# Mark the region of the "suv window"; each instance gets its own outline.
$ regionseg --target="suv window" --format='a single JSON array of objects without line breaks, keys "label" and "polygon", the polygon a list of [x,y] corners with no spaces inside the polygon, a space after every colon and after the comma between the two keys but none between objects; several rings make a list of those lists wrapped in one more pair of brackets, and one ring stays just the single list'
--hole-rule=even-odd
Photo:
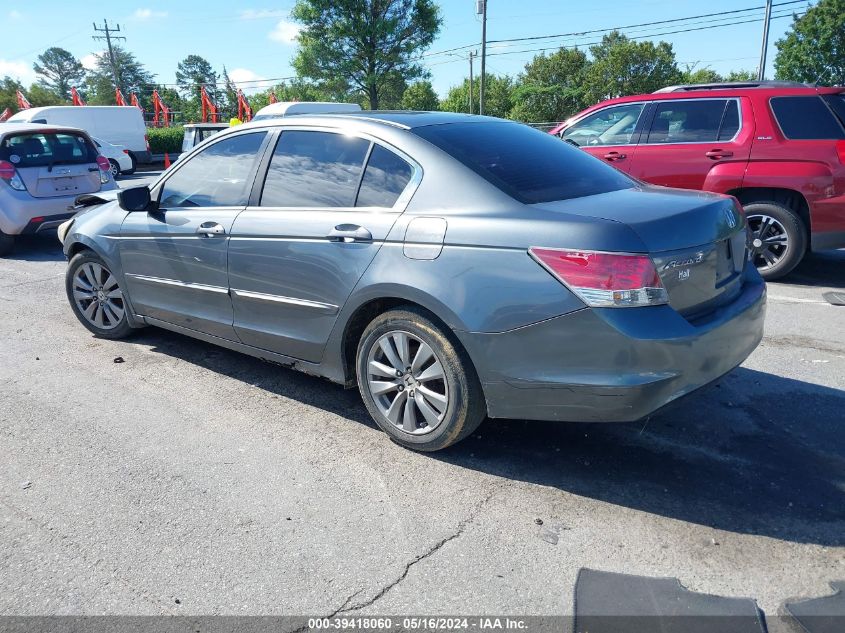
[{"label": "suv window", "polygon": [[822,100],[816,96],[798,96],[794,97],[775,97],[770,100],[771,108],[784,135],[787,139],[800,140],[845,139],[845,133],[842,127]]},{"label": "suv window", "polygon": [[565,130],[561,136],[561,138],[579,146],[588,145],[592,146],[611,145],[622,145],[631,144],[636,125],[644,108],[644,103],[631,103],[607,108],[588,116]]},{"label": "suv window", "polygon": [[842,125],[845,126],[845,94],[836,94],[834,95],[826,95],[824,99],[836,115]]},{"label": "suv window", "polygon": [[46,166],[64,164],[83,164],[96,162],[98,152],[91,142],[84,136],[66,133],[25,133],[5,137],[0,148],[0,160],[8,161],[20,168]]},{"label": "suv window", "polygon": [[356,203],[357,207],[382,207],[389,208],[393,206],[411,179],[413,168],[402,158],[378,145],[374,145],[362,179]]},{"label": "suv window", "polygon": [[[653,120],[651,124],[646,143],[680,143],[713,142],[720,140],[728,140],[734,136],[738,130],[738,113],[736,109],[736,102],[723,99],[712,99],[708,100],[670,100],[658,102]],[[729,115],[729,104],[733,104],[735,114]],[[726,124],[724,134],[720,130],[724,120]]]},{"label": "suv window", "polygon": [[353,207],[370,141],[335,133],[308,131],[283,131],[274,151],[264,185],[261,201],[261,206],[310,208],[331,207]]},{"label": "suv window", "polygon": [[444,151],[508,195],[525,204],[546,202],[587,196],[634,187],[634,181],[612,167],[553,136],[514,122],[497,121],[480,123],[458,123],[417,127],[411,131]]},{"label": "suv window", "polygon": [[247,204],[252,183],[250,176],[257,159],[257,154],[266,136],[264,131],[233,136],[220,141],[206,148],[186,161],[172,176],[165,181],[160,198],[162,208],[184,207],[243,206]]}]

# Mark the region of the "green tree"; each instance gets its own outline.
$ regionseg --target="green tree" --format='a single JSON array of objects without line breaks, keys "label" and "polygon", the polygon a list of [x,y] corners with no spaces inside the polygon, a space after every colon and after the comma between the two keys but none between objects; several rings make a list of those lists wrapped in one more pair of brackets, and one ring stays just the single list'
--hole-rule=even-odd
[{"label": "green tree", "polygon": [[513,96],[515,106],[510,114],[513,119],[529,122],[540,122],[561,121],[578,112],[589,105],[585,88],[585,80],[590,64],[585,53],[579,49],[562,48],[551,55],[540,54],[534,57],[526,66]]},{"label": "green tree", "polygon": [[731,72],[725,77],[725,81],[730,82],[745,82],[752,81],[756,80],[756,73],[752,71],[748,70],[736,70]]},{"label": "green tree", "polygon": [[18,106],[17,102],[16,91],[24,89],[23,85],[18,81],[8,76],[4,76],[0,82],[0,114],[8,107],[13,113],[18,111]]},{"label": "green tree", "polygon": [[62,100],[69,100],[71,87],[80,85],[85,75],[85,69],[79,60],[68,51],[59,47],[51,47],[37,57],[37,61],[33,66],[34,71],[39,76],[38,83],[43,87],[51,91]]},{"label": "green tree", "polygon": [[774,63],[777,79],[798,81],[810,83],[824,82],[830,85],[845,85],[845,0],[819,0],[819,2],[807,10],[803,16],[794,15],[792,24],[785,37],[775,42],[778,50]]},{"label": "green tree", "polygon": [[68,102],[52,90],[38,83],[33,83],[25,93],[29,101],[33,107],[49,106],[54,105],[61,105]]},{"label": "green tree", "polygon": [[429,81],[419,81],[410,85],[404,92],[401,105],[403,109],[410,110],[429,111],[441,109],[438,96]]},{"label": "green tree", "polygon": [[591,102],[627,95],[649,93],[666,86],[681,83],[682,75],[678,68],[672,45],[662,41],[656,44],[650,41],[634,42],[617,30],[603,36],[601,43],[590,48],[593,61],[587,74],[587,91]]},{"label": "green tree", "polygon": [[418,61],[418,55],[431,44],[439,31],[442,20],[437,6],[433,0],[297,0],[291,16],[304,27],[298,36],[299,48],[292,64],[299,75],[320,82],[332,82],[339,78],[346,82],[354,91],[364,95],[370,108],[375,109],[380,107],[382,95],[396,88],[397,78],[404,82],[428,76],[427,72]]},{"label": "green tree", "polygon": [[681,82],[685,84],[695,84],[718,83],[726,80],[718,73],[710,68],[705,67],[695,70],[694,65],[690,65],[682,73],[682,77]]},{"label": "green tree", "polygon": [[[511,77],[504,75],[500,76],[487,73],[486,77],[485,94],[485,115],[503,118],[509,117],[514,104],[515,83]],[[441,103],[441,109],[447,111],[469,113],[469,79],[465,79],[461,85],[452,87],[445,98]],[[478,113],[478,99],[480,87],[480,78],[473,78],[473,105],[472,112]]]},{"label": "green tree", "polygon": [[[149,110],[149,95],[151,91],[154,76],[146,70],[133,54],[116,45],[113,48],[118,78],[118,84],[128,100],[130,92],[135,92],[142,101],[145,108]],[[90,105],[115,105],[115,86],[111,64],[107,51],[96,55],[95,69],[89,72],[86,80],[88,100]]]},{"label": "green tree", "polygon": [[218,74],[214,72],[209,62],[201,56],[191,54],[177,64],[176,81],[181,93],[186,120],[199,120],[201,116],[201,90],[204,85],[207,93],[213,102],[217,103],[218,97],[218,91],[217,86]]}]

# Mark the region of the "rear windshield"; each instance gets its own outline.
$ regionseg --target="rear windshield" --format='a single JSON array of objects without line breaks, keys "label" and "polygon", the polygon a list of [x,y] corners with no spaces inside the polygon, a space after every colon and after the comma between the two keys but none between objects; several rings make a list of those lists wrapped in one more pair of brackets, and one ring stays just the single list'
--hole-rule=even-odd
[{"label": "rear windshield", "polygon": [[792,140],[833,140],[845,139],[845,130],[819,96],[796,96],[794,97],[776,97],[771,99],[771,107],[785,137]]},{"label": "rear windshield", "polygon": [[61,164],[83,164],[96,162],[98,152],[91,142],[84,136],[70,133],[51,133],[26,133],[9,136],[4,139],[0,145],[0,160],[8,161],[20,168],[26,167],[47,166]]},{"label": "rear windshield", "polygon": [[505,193],[522,202],[528,204],[588,196],[633,187],[634,181],[606,164],[556,137],[517,123],[499,121],[437,125],[421,127],[412,131],[455,158]]}]

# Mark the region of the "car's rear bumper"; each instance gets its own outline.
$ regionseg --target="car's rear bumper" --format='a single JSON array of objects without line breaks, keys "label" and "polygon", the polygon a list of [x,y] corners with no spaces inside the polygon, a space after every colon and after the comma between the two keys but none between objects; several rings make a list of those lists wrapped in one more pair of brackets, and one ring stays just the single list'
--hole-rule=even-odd
[{"label": "car's rear bumper", "polygon": [[[69,208],[73,205],[78,193],[66,196],[36,198],[26,191],[17,191],[3,185],[3,189],[0,193],[0,231],[8,235],[18,235],[24,233],[32,233],[57,226],[63,221],[73,215]],[[93,194],[113,190],[118,187],[110,177],[108,182],[101,185],[100,191]],[[54,221],[54,225],[41,228],[42,224]]]},{"label": "car's rear bumper", "polygon": [[766,297],[765,285],[753,268],[749,267],[743,292],[735,301],[711,314],[705,322],[690,323],[669,307],[609,309],[586,309],[507,332],[495,334],[457,333],[474,362],[482,382],[490,417],[568,421],[621,422],[641,419],[672,401],[717,379],[744,361],[762,339]]}]

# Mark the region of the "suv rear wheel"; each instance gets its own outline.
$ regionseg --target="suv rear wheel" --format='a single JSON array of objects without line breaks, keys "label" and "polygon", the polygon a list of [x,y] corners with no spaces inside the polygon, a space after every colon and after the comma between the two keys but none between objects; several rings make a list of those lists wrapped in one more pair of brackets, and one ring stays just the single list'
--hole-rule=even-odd
[{"label": "suv rear wheel", "polygon": [[768,201],[749,203],[744,208],[750,232],[752,259],[759,272],[768,281],[778,279],[786,275],[794,269],[802,259],[807,247],[807,231],[801,218],[795,211],[779,202]]},{"label": "suv rear wheel", "polygon": [[460,345],[423,310],[412,305],[387,312],[375,318],[364,331],[357,350],[357,373],[359,388],[367,409],[380,428],[399,444],[419,451],[435,451],[451,445],[466,437],[478,427],[485,417],[486,411],[481,386],[471,362]]}]

